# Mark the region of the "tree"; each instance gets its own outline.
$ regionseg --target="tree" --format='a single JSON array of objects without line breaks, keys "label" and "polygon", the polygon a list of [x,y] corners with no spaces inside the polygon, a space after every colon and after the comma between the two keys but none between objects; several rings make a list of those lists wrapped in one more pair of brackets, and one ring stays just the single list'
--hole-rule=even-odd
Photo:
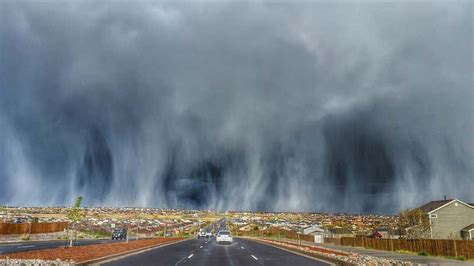
[{"label": "tree", "polygon": [[423,239],[430,238],[431,227],[429,219],[427,214],[420,209],[414,209],[412,210],[407,210],[400,213],[399,218],[399,228],[405,235],[406,239]]},{"label": "tree", "polygon": [[[74,206],[71,209],[67,217],[72,225],[72,228],[75,229],[75,225],[79,222],[80,222],[83,216],[81,208],[81,206],[83,198],[84,197],[80,196],[76,199]],[[70,241],[70,245],[72,248],[73,242],[73,240],[71,236]],[[76,233],[74,233],[74,238],[75,240]]]}]

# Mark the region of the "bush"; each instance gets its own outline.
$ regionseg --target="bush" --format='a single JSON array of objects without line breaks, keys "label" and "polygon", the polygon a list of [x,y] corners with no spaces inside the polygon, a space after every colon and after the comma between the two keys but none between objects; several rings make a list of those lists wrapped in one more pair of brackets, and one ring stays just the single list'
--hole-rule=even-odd
[{"label": "bush", "polygon": [[21,240],[26,241],[30,240],[30,236],[28,235],[22,235],[20,238]]},{"label": "bush", "polygon": [[424,251],[420,252],[419,251],[418,255],[423,256],[430,256],[430,254],[428,252]]}]

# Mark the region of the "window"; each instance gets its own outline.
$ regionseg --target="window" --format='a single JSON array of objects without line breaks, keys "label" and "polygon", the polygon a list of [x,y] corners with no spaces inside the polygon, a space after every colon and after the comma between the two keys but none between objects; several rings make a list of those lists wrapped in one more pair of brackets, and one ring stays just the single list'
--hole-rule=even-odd
[{"label": "window", "polygon": [[430,218],[438,218],[438,215],[436,214],[430,214]]}]

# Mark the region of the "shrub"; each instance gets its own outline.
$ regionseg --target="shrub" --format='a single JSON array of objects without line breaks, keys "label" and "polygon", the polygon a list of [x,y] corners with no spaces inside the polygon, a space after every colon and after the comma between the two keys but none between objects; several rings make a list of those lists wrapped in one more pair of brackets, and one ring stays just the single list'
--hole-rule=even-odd
[{"label": "shrub", "polygon": [[26,241],[30,240],[30,236],[28,235],[22,235],[20,238],[21,240]]},{"label": "shrub", "polygon": [[424,251],[420,252],[419,251],[418,255],[423,256],[430,256],[430,254],[428,252]]}]

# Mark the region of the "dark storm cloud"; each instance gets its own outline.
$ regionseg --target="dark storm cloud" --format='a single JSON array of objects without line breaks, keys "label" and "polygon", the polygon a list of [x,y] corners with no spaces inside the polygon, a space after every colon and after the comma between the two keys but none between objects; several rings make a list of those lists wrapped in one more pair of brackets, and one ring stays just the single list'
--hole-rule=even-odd
[{"label": "dark storm cloud", "polygon": [[68,2],[2,1],[0,5],[0,153],[0,201],[12,204],[69,204],[76,195],[83,194],[88,204],[281,210],[394,211],[446,195],[472,202],[474,146],[473,133],[473,67],[472,2],[406,2],[378,4],[373,2],[233,3]]}]

